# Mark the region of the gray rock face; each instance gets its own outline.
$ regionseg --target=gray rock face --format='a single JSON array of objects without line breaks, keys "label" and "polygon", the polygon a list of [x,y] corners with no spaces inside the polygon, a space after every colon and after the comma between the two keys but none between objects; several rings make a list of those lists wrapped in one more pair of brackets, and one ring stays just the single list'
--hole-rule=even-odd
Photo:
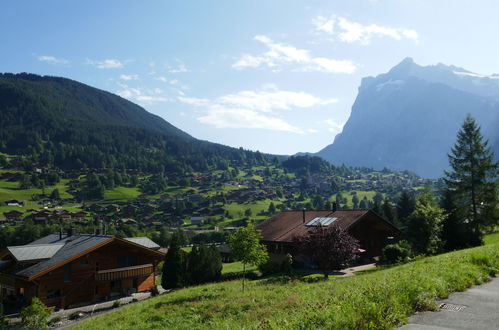
[{"label": "gray rock face", "polygon": [[368,77],[363,79],[349,118],[341,133],[337,135],[333,143],[316,154],[336,164],[344,164],[352,166],[366,166],[378,169],[385,167],[396,170],[409,170],[425,177],[440,177],[448,166],[447,154],[455,142],[457,132],[469,112],[481,126],[483,135],[488,138],[497,158],[499,154],[499,75],[482,76],[457,67],[440,64],[433,66],[422,67],[414,63],[409,57],[386,73],[375,77]]}]

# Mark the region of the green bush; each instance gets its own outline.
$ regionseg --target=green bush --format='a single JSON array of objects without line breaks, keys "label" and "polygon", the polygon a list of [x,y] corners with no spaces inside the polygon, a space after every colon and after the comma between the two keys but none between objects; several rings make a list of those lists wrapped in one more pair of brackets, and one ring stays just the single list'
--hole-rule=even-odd
[{"label": "green bush", "polygon": [[412,248],[408,241],[403,240],[395,244],[391,244],[386,246],[383,250],[383,259],[386,263],[390,264],[409,261],[412,255]]},{"label": "green bush", "polygon": [[33,297],[30,305],[22,309],[20,314],[21,322],[22,329],[33,330],[39,330],[48,328],[48,318],[51,313],[49,309],[41,302],[39,298]]},{"label": "green bush", "polygon": [[112,306],[113,308],[117,308],[121,306],[121,302],[119,299],[114,301]]},{"label": "green bush", "polygon": [[264,275],[268,275],[272,274],[277,273],[281,270],[281,265],[278,263],[274,261],[270,261],[270,260],[265,263],[260,265],[259,264],[258,270]]}]

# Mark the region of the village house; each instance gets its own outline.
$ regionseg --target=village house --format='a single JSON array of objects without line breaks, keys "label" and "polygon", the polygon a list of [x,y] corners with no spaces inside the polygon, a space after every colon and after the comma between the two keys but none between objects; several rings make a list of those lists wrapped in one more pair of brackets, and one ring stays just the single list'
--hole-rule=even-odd
[{"label": "village house", "polygon": [[24,206],[24,202],[16,200],[12,199],[14,200],[7,200],[3,202],[8,206]]},{"label": "village house", "polygon": [[21,220],[24,213],[16,210],[12,210],[3,213],[6,219],[10,221]]},{"label": "village house", "polygon": [[164,254],[158,251],[160,247],[146,237],[121,239],[114,236],[78,234],[72,229],[66,234],[59,233],[49,235],[26,245],[9,247],[0,253],[0,288],[6,313],[15,312],[30,302],[32,297],[38,297],[45,305],[63,308],[91,303],[122,295],[151,290],[155,287],[156,265],[164,259]]},{"label": "village house", "polygon": [[396,241],[402,237],[401,231],[396,227],[371,210],[361,209],[355,210],[307,210],[284,211],[277,214],[256,227],[261,231],[262,239],[262,243],[266,245],[269,252],[270,261],[281,263],[287,253],[295,254],[293,241],[295,237],[306,235],[312,229],[317,226],[331,226],[335,225],[346,231],[359,242],[360,246],[366,257],[372,258],[380,256],[384,247],[390,242]]}]

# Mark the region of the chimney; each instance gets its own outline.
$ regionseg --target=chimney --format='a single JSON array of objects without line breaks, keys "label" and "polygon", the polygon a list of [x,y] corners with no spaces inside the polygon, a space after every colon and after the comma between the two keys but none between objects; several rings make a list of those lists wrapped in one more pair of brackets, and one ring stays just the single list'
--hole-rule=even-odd
[{"label": "chimney", "polygon": [[306,208],[302,209],[302,222],[305,223],[305,219],[306,209],[304,209]]},{"label": "chimney", "polygon": [[337,204],[338,203],[334,202],[332,204],[332,212],[336,212],[337,210]]},{"label": "chimney", "polygon": [[59,232],[59,240],[62,240],[63,230],[61,225]]},{"label": "chimney", "polygon": [[71,226],[68,230],[67,233],[68,237],[71,236],[75,235],[76,234],[76,230],[75,228]]}]

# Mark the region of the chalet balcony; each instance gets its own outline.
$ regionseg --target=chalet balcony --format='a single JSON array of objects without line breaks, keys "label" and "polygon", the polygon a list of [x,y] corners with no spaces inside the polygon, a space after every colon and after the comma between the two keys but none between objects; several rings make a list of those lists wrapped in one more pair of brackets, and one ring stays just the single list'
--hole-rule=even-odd
[{"label": "chalet balcony", "polygon": [[141,265],[126,267],[111,269],[98,271],[95,275],[95,281],[111,281],[118,280],[148,276],[153,272],[154,268],[152,264],[145,264]]}]

